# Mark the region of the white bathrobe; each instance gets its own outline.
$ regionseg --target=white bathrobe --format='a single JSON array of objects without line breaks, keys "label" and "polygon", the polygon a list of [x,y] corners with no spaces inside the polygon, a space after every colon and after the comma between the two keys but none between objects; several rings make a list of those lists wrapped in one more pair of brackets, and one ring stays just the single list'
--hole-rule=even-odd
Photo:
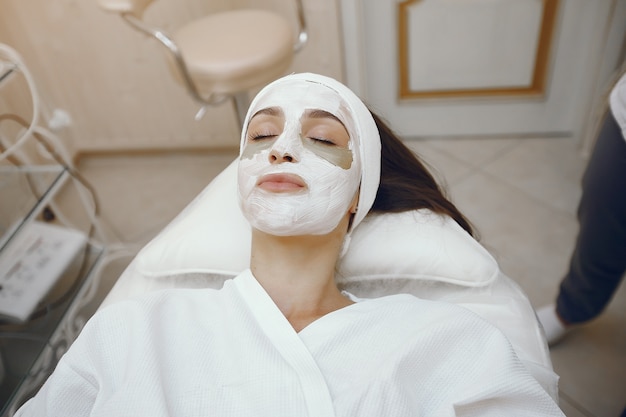
[{"label": "white bathrobe", "polygon": [[244,417],[418,416],[563,416],[552,399],[528,373],[501,332],[473,314],[458,306],[400,295],[364,300],[324,316],[297,333],[250,272],[246,271],[219,290],[203,289],[179,289],[160,291],[137,300],[125,301],[106,307],[91,319],[38,394],[21,408],[16,416],[173,417],[199,416]]}]

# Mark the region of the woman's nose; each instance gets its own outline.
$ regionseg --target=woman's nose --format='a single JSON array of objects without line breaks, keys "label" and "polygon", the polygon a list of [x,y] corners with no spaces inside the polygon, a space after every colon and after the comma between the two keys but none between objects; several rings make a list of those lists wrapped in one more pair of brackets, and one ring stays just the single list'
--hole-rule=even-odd
[{"label": "woman's nose", "polygon": [[272,149],[269,155],[269,159],[271,163],[293,162],[294,160],[293,156],[289,154],[289,153],[285,151],[281,151],[274,149]]},{"label": "woman's nose", "polygon": [[299,148],[298,144],[299,138],[290,137],[293,135],[281,135],[273,145],[269,153],[269,159],[270,163],[274,164],[286,162],[299,162]]}]

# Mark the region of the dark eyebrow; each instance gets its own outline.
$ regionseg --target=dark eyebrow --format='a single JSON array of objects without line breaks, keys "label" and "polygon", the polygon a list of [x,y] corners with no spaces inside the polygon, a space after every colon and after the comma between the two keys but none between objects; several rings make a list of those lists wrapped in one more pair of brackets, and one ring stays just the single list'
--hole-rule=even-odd
[{"label": "dark eyebrow", "polygon": [[274,116],[281,116],[283,115],[283,111],[278,107],[268,107],[270,108],[265,108],[258,111],[250,118],[250,120],[258,115],[265,114],[265,115]]},{"label": "dark eyebrow", "polygon": [[348,130],[342,121],[332,113],[319,109],[312,109],[306,111],[303,117],[314,118],[318,119],[323,118],[329,118],[336,121],[340,123],[346,131]]},{"label": "dark eyebrow", "polygon": [[306,117],[313,118],[330,118],[335,120],[342,124],[341,120],[331,113],[323,110],[317,109],[311,109],[313,110],[308,110],[305,114]]}]

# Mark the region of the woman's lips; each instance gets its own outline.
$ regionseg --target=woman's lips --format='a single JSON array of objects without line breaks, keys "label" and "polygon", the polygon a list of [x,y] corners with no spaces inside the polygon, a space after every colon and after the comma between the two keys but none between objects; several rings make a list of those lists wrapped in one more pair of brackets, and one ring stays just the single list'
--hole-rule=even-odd
[{"label": "woman's lips", "polygon": [[302,178],[294,174],[270,174],[262,176],[258,181],[256,185],[260,188],[267,191],[278,193],[283,193],[299,191],[305,189],[306,185]]}]

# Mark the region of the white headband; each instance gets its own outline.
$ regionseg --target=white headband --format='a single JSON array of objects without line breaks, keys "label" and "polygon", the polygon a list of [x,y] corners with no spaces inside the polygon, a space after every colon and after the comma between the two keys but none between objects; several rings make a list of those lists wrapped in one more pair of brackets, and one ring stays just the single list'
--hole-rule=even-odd
[{"label": "white headband", "polygon": [[262,89],[253,100],[248,110],[243,126],[240,147],[240,155],[243,150],[246,140],[247,127],[251,117],[260,109],[257,105],[265,95],[274,90],[296,82],[320,84],[332,90],[342,99],[355,124],[349,130],[353,145],[361,160],[361,179],[358,209],[354,217],[351,230],[355,228],[368,213],[374,202],[378,190],[380,179],[381,151],[380,139],[377,126],[370,112],[363,102],[347,87],[334,79],[321,75],[309,73],[302,73],[289,75],[272,82]]}]

